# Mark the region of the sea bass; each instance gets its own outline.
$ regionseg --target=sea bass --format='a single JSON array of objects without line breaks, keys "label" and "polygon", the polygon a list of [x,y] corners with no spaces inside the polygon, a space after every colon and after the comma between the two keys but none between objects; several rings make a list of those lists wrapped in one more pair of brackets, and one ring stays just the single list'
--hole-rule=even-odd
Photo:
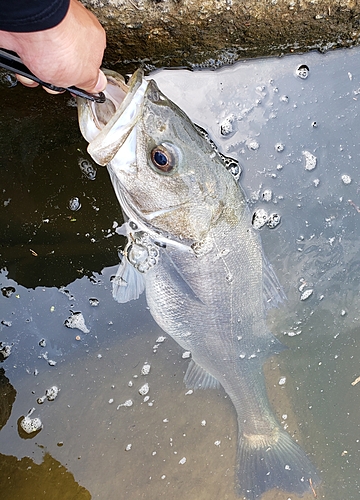
[{"label": "sea bass", "polygon": [[222,386],[231,399],[237,413],[238,429],[237,467],[236,475],[239,494],[249,500],[259,498],[265,491],[276,488],[301,495],[320,482],[316,470],[303,451],[279,425],[269,406],[262,367],[265,360],[282,349],[282,345],[268,329],[265,319],[268,303],[276,305],[282,299],[282,290],[276,277],[264,257],[258,233],[252,226],[250,213],[238,181],[236,163],[224,157],[202,129],[193,124],[186,114],[164,95],[153,80],[146,81],[138,70],[132,77],[128,88],[117,74],[109,72],[105,105],[78,99],[79,122],[82,133],[89,143],[88,152],[98,164],[107,166],[115,192],[128,220],[126,224],[128,240],[113,286],[113,295],[120,303],[137,298],[144,290],[150,311],[156,322],[192,356],[185,378],[186,387],[196,389]]}]

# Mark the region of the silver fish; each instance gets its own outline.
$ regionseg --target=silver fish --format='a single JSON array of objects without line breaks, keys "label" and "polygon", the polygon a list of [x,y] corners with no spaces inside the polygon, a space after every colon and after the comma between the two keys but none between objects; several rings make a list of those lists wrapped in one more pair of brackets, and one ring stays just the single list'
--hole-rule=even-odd
[{"label": "silver fish", "polygon": [[270,332],[265,323],[266,308],[281,301],[283,293],[276,277],[264,258],[258,232],[252,227],[251,218],[244,195],[231,170],[238,172],[233,162],[232,167],[201,130],[172,102],[159,90],[155,82],[145,80],[139,70],[131,77],[128,90],[116,75],[110,73],[106,104],[97,104],[79,99],[79,120],[81,131],[89,143],[88,152],[98,164],[107,166],[117,196],[128,221],[126,225],[128,240],[113,286],[113,296],[120,302],[136,299],[145,289],[147,302],[154,320],[187,351],[191,351],[192,358],[185,376],[185,386],[196,389],[222,386],[229,396],[236,410],[238,423],[237,484],[239,495],[249,500],[259,498],[265,491],[276,488],[302,495],[320,482],[315,468],[302,450],[279,425],[269,406],[262,367],[265,359],[282,350],[282,345]]}]

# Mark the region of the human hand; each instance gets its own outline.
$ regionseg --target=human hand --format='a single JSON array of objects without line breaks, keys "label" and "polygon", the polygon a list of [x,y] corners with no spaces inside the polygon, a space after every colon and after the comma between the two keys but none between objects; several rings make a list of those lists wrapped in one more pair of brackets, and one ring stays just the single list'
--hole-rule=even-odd
[{"label": "human hand", "polygon": [[[76,86],[92,93],[98,93],[106,87],[107,81],[105,76],[100,69],[104,50],[106,45],[106,36],[104,30],[94,15],[76,0],[70,0],[69,10],[62,21],[54,27],[43,31],[19,33],[0,31],[0,45],[7,49],[15,51],[20,57],[26,66],[40,79],[60,87]],[[18,80],[27,86],[34,87],[39,84],[18,75]]]}]

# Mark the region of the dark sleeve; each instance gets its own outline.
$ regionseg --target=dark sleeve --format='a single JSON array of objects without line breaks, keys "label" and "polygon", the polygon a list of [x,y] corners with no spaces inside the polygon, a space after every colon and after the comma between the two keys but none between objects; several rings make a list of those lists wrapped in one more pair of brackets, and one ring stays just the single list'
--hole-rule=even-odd
[{"label": "dark sleeve", "polygon": [[62,21],[66,14],[69,6],[70,0],[0,0],[0,30],[14,32],[27,32],[42,31],[54,27]]}]

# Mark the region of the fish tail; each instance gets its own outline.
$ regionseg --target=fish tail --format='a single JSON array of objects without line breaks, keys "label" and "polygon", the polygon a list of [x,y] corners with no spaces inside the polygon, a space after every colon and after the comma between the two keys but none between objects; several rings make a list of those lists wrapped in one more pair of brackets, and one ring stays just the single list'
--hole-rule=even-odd
[{"label": "fish tail", "polygon": [[271,436],[258,434],[248,435],[239,433],[237,482],[239,494],[246,500],[253,500],[261,497],[264,492],[275,488],[301,496],[307,492],[315,492],[314,488],[321,482],[316,469],[299,445],[295,443],[287,433],[277,426]]}]

